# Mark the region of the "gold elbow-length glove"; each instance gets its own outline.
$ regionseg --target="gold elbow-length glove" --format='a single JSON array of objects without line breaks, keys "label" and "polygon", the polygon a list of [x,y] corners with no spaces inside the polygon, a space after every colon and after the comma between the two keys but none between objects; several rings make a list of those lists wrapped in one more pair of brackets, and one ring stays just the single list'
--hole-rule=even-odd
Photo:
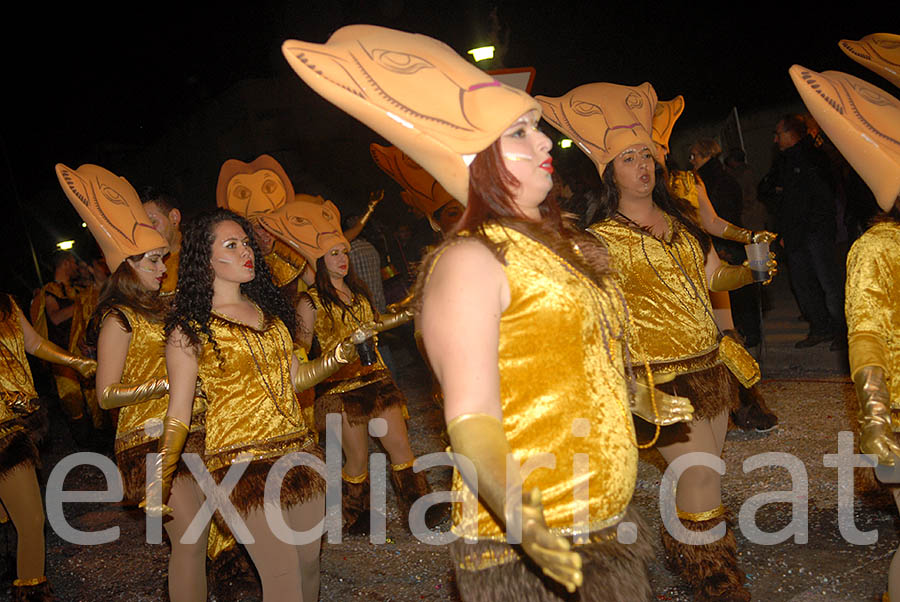
[{"label": "gold elbow-length glove", "polygon": [[[655,410],[646,374],[637,380],[635,394],[631,401],[631,412],[648,422],[661,426],[665,426],[680,422],[689,422],[693,420],[694,409],[689,399],[684,397],[674,396],[655,388],[651,391],[655,397]],[[676,374],[653,374],[654,385],[669,382],[675,378]]]},{"label": "gold elbow-length glove", "polygon": [[153,478],[147,483],[147,497],[138,505],[144,509],[146,513],[155,516],[163,516],[171,514],[172,510],[167,504],[178,463],[189,433],[189,427],[176,418],[165,416],[163,431],[159,441],[158,451],[153,468]]},{"label": "gold elbow-length glove", "polygon": [[764,230],[754,231],[736,226],[727,222],[721,237],[721,238],[744,244],[773,242],[777,238],[777,234]]},{"label": "gold elbow-length glove", "polygon": [[[754,282],[753,277],[753,273],[745,261],[743,265],[734,265],[723,262],[721,266],[714,273],[709,283],[709,290],[715,292],[732,291]],[[769,284],[777,272],[777,262],[771,256],[767,263],[768,277],[762,284],[765,285]]]},{"label": "gold elbow-length glove", "polygon": [[850,336],[849,345],[849,353],[852,377],[860,407],[860,449],[862,453],[875,455],[880,464],[891,466],[895,463],[894,455],[900,455],[900,448],[894,435],[891,423],[891,401],[885,378],[884,361],[886,354],[884,344],[880,337],[866,333],[858,333]]},{"label": "gold elbow-length glove", "polygon": [[168,378],[159,378],[135,385],[126,385],[119,383],[112,384],[105,388],[99,399],[99,405],[106,410],[133,405],[146,401],[160,398],[168,393]]},{"label": "gold elbow-length glove", "polygon": [[413,309],[409,307],[407,307],[395,313],[389,314],[381,316],[375,327],[376,332],[383,332],[397,327],[407,323],[414,319],[415,313]]},{"label": "gold elbow-length glove", "polygon": [[469,459],[475,465],[476,475],[460,470],[465,481],[470,485],[476,484],[479,498],[497,517],[514,516],[520,509],[522,518],[522,550],[542,569],[543,573],[564,585],[570,593],[583,583],[582,560],[564,537],[554,535],[547,526],[544,517],[540,491],[535,489],[521,496],[522,481],[507,483],[507,460],[510,450],[501,422],[495,417],[480,413],[459,415],[449,423],[447,428],[453,452]]},{"label": "gold elbow-length glove", "polygon": [[376,325],[367,323],[355,331],[346,339],[340,343],[328,353],[312,361],[300,362],[292,383],[295,391],[299,392],[311,388],[337,372],[343,365],[353,362],[358,356],[355,346],[372,337],[376,331]]},{"label": "gold elbow-length glove", "polygon": [[87,378],[96,372],[97,362],[91,359],[78,357],[67,352],[57,345],[48,340],[43,339],[31,354],[38,358],[54,364],[63,365],[71,368],[77,371],[82,377]]}]

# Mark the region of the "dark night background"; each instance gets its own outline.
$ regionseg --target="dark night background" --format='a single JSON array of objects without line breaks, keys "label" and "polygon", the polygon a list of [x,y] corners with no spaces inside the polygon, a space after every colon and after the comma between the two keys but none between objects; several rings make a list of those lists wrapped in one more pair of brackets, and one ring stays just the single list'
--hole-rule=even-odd
[{"label": "dark night background", "polygon": [[[6,110],[0,128],[3,176],[0,185],[5,217],[2,221],[3,288],[25,296],[38,284],[25,233],[29,233],[42,262],[58,240],[86,234],[56,181],[52,166],[59,161],[74,167],[91,161],[128,178],[138,190],[151,183],[179,194],[189,210],[213,206],[217,168],[207,167],[190,175],[193,187],[173,176],[186,167],[159,161],[133,162],[143,149],[158,144],[173,127],[189,132],[197,115],[208,111],[244,79],[276,80],[293,95],[303,116],[286,136],[302,170],[287,168],[298,191],[324,194],[345,210],[363,206],[369,189],[387,188],[386,204],[377,215],[383,221],[412,219],[395,199],[398,188],[368,160],[368,144],[379,138],[315,95],[294,75],[281,55],[280,44],[287,37],[323,43],[340,25],[370,23],[423,33],[441,39],[461,53],[474,46],[493,42],[503,55],[486,68],[532,66],[538,71],[531,93],[557,96],[584,82],[605,81],[634,85],[649,80],[662,100],[684,94],[687,106],[680,125],[724,118],[733,105],[744,111],[797,100],[786,69],[795,62],[817,70],[834,69],[856,74],[890,91],[890,84],[852,62],[837,47],[838,40],[883,31],[897,33],[897,8],[892,2],[856,16],[844,6],[829,14],[822,4],[807,11],[774,4],[667,5],[587,2],[533,4],[509,1],[416,2],[409,0],[298,2],[265,0],[242,3],[100,3],[76,5],[17,4],[17,17],[7,16],[3,42]],[[225,143],[213,137],[195,142],[210,149],[202,164],[213,167],[232,157],[249,160],[267,149],[264,141]]]}]

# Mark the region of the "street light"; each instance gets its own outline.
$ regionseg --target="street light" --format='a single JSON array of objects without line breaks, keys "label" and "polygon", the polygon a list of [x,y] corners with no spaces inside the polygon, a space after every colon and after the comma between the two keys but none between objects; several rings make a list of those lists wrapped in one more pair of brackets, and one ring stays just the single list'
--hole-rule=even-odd
[{"label": "street light", "polygon": [[475,62],[479,62],[483,60],[492,59],[494,55],[495,46],[485,46],[483,47],[475,48],[468,51],[467,53],[473,56]]},{"label": "street light", "polygon": [[56,246],[59,250],[66,251],[70,250],[73,248],[75,241],[73,240],[66,240],[64,241],[58,242]]},{"label": "street light", "polygon": [[559,143],[560,148],[565,149],[569,148],[571,147],[573,142],[572,140],[567,138],[564,138],[559,140],[558,145]]}]

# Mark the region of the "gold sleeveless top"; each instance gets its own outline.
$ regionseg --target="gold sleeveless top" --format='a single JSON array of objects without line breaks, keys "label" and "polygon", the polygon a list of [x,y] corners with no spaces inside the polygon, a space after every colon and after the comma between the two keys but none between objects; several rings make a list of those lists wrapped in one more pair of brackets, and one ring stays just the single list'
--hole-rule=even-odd
[{"label": "gold sleeveless top", "polygon": [[[510,304],[500,317],[499,352],[500,397],[504,428],[512,453],[519,463],[555,457],[555,468],[539,467],[524,478],[524,490],[541,489],[547,525],[558,534],[600,530],[620,520],[634,492],[638,457],[632,420],[628,406],[621,345],[625,324],[624,310],[613,282],[601,288],[545,246],[516,231],[494,224],[486,226],[486,234],[493,243],[506,243],[504,271],[510,288]],[[454,504],[453,532],[468,537],[500,539],[505,531],[479,502],[476,523],[464,516],[462,504]],[[468,505],[477,501],[455,470],[452,487]],[[437,264],[446,246],[438,249],[433,265]],[[584,469],[572,470],[575,462],[584,462]]]},{"label": "gold sleeveless top", "polygon": [[[314,329],[323,353],[331,351],[342,341],[348,337],[362,324],[375,321],[377,317],[367,300],[355,294],[348,311],[342,313],[341,308],[333,305],[328,310],[323,306],[316,288],[312,287],[306,291],[310,296],[316,309],[316,317]],[[345,366],[316,389],[318,394],[336,394],[354,390],[375,382],[386,379],[390,376],[382,358],[376,347],[376,362],[369,366],[362,366],[358,360]],[[373,337],[377,344],[377,336]]]},{"label": "gold sleeveless top", "polygon": [[[877,223],[868,229],[852,246],[847,259],[846,299],[845,307],[849,335],[867,333],[880,337],[884,342],[888,352],[885,373],[893,407],[900,409],[900,338],[897,331],[900,319],[900,224],[894,221]],[[896,409],[892,421],[895,430],[900,430]]]},{"label": "gold sleeveless top", "polygon": [[5,320],[0,321],[0,395],[6,403],[2,405],[11,406],[17,404],[23,404],[37,397],[29,364],[27,360],[25,347],[24,334],[18,322],[18,314],[22,311],[10,296],[11,310]]},{"label": "gold sleeveless top", "polygon": [[592,224],[588,230],[606,244],[609,250],[611,264],[618,274],[628,307],[638,330],[630,341],[632,358],[637,367],[646,359],[658,372],[690,373],[708,368],[718,363],[718,330],[713,318],[705,272],[705,256],[697,239],[675,220],[669,218],[669,233],[662,241],[639,228],[611,219]]},{"label": "gold sleeveless top", "polygon": [[291,380],[292,337],[283,322],[277,318],[264,323],[263,311],[259,310],[259,327],[246,325],[214,312],[209,324],[219,352],[210,341],[204,345],[199,360],[199,374],[207,402],[205,452],[207,468],[211,471],[222,469],[233,463],[272,458],[299,451],[314,443],[303,417]]},{"label": "gold sleeveless top", "polygon": [[301,265],[299,268],[289,261],[274,251],[264,256],[264,258],[271,273],[274,284],[279,288],[285,286],[297,278],[300,274],[305,264]]},{"label": "gold sleeveless top", "polygon": [[[165,344],[164,323],[150,320],[142,314],[125,305],[118,305],[104,313],[103,320],[118,311],[128,323],[131,329],[131,336],[120,383],[131,386],[166,377]],[[118,453],[157,440],[168,406],[169,396],[166,394],[159,398],[121,408],[119,412],[114,451]],[[198,418],[205,412],[205,401],[199,397],[194,403],[190,428],[194,432],[202,429],[202,419]],[[144,431],[149,422],[150,431],[157,434],[150,436]]]}]

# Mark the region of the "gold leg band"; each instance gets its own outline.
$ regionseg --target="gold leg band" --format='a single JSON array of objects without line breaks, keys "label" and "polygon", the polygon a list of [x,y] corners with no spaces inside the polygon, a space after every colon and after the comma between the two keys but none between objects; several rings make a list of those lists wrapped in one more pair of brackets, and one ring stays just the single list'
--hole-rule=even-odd
[{"label": "gold leg band", "polygon": [[18,579],[14,580],[13,585],[17,587],[24,587],[35,586],[43,583],[47,581],[47,577],[45,576],[29,579]]},{"label": "gold leg band", "polygon": [[351,476],[347,475],[342,469],[342,479],[348,483],[357,484],[364,482],[368,477],[368,473],[367,471],[357,476]]},{"label": "gold leg band", "polygon": [[413,466],[415,462],[415,458],[405,463],[399,464],[392,464],[392,471],[399,471],[404,470]]},{"label": "gold leg band", "polygon": [[726,506],[721,505],[708,511],[694,513],[678,510],[677,513],[678,518],[685,520],[690,520],[696,522],[702,522],[715,519],[723,516],[726,512]]}]

